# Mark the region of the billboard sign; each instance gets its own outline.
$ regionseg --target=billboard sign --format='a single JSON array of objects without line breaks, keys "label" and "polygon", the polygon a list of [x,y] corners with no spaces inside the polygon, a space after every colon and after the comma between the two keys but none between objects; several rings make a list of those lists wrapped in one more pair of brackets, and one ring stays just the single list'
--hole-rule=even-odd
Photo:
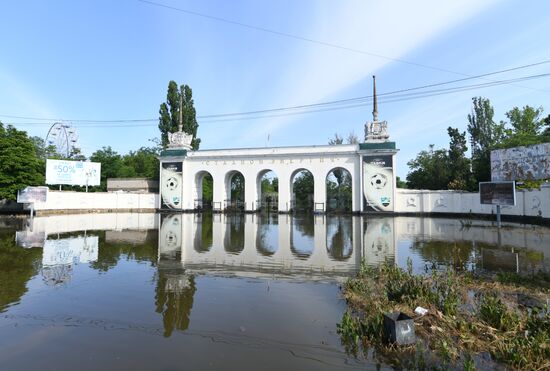
[{"label": "billboard sign", "polygon": [[394,176],[393,171],[393,155],[382,154],[380,155],[373,155],[363,156],[363,179],[364,207],[366,211],[394,211],[394,202],[393,197],[394,187],[393,180]]},{"label": "billboard sign", "polygon": [[491,181],[535,180],[550,179],[550,143],[542,143],[536,145],[516,147],[491,151]]},{"label": "billboard sign", "polygon": [[182,175],[182,161],[178,162],[163,162],[161,165],[161,180],[159,186],[163,204],[165,206],[172,209],[182,209],[182,184],[183,180]]},{"label": "billboard sign", "polygon": [[515,182],[511,181],[501,181],[497,182],[479,182],[480,204],[513,206],[516,204],[515,189]]},{"label": "billboard sign", "polygon": [[65,185],[69,185],[86,186],[84,185],[95,186],[100,185],[101,163],[63,160],[55,160],[47,159],[46,166],[46,184]]},{"label": "billboard sign", "polygon": [[18,191],[17,198],[17,203],[27,203],[46,202],[48,193],[48,187],[34,187],[30,186]]}]

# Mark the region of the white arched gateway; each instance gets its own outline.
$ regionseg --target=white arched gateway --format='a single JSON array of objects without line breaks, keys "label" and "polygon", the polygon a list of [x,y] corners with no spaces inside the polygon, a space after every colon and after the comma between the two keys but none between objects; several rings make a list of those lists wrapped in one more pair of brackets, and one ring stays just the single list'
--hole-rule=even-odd
[{"label": "white arched gateway", "polygon": [[258,210],[260,206],[260,193],[258,181],[267,171],[273,171],[278,176],[278,211],[283,212],[291,211],[294,199],[292,188],[293,176],[300,171],[307,170],[314,176],[314,210],[318,212],[326,212],[326,180],[329,173],[336,168],[344,169],[351,175],[352,189],[352,212],[363,212],[370,208],[379,211],[393,211],[393,201],[395,197],[395,176],[393,168],[396,151],[394,142],[341,145],[211,150],[191,151],[176,149],[165,150],[160,158],[161,166],[161,208],[188,210],[196,209],[201,202],[203,191],[202,180],[207,173],[213,178],[213,209],[221,211],[226,209],[231,198],[231,178],[240,172],[244,178],[244,210],[251,212]]},{"label": "white arched gateway", "polygon": [[288,212],[292,210],[295,201],[293,189],[293,180],[299,172],[308,171],[313,177],[313,209],[317,212],[325,212],[327,208],[326,180],[329,173],[336,169],[343,169],[351,176],[352,204],[352,212],[377,211],[393,211],[395,199],[395,174],[394,169],[396,151],[395,142],[388,141],[387,122],[377,120],[376,90],[374,88],[374,100],[373,121],[365,124],[365,142],[356,144],[265,148],[229,149],[190,151],[190,145],[192,138],[181,130],[169,135],[170,144],[160,157],[160,208],[187,210],[197,209],[197,205],[202,205],[203,179],[208,173],[212,178],[212,206],[215,211],[222,211],[235,204],[231,197],[232,181],[238,175],[240,182],[244,177],[244,195],[239,195],[239,207],[248,212],[257,211],[260,207],[260,181],[263,175],[270,171],[274,172],[278,179],[278,212]]}]

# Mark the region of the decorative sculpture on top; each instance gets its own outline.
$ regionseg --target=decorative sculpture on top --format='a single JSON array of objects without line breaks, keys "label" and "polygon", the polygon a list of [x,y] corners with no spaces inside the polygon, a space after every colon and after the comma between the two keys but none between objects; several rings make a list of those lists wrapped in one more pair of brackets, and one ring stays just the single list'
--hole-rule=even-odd
[{"label": "decorative sculpture on top", "polygon": [[373,114],[373,121],[365,124],[365,142],[377,142],[386,141],[390,138],[387,130],[387,121],[378,121],[377,97],[376,94],[376,83],[375,76],[373,76]]},{"label": "decorative sculpture on top", "polygon": [[192,146],[191,144],[193,139],[193,135],[183,132],[182,121],[183,123],[182,114],[182,101],[180,96],[180,108],[179,112],[180,112],[179,118],[178,131],[173,133],[168,133],[168,139],[169,141],[168,148],[173,149],[180,149],[191,150]]},{"label": "decorative sculpture on top", "polygon": [[191,150],[192,146],[191,145],[192,139],[193,141],[193,136],[182,131],[180,126],[179,131],[172,133],[168,133],[168,137],[169,141],[168,148],[173,149],[180,149]]}]

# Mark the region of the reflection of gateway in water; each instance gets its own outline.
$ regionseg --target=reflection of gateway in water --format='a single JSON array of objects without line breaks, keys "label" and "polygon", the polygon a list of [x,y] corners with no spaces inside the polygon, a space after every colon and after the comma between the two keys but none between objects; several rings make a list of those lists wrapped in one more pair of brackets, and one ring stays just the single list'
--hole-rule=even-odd
[{"label": "reflection of gateway in water", "polygon": [[[288,215],[238,215],[204,214],[200,215],[186,214],[164,214],[160,223],[159,244],[159,261],[178,260],[187,271],[227,273],[246,276],[251,275],[280,275],[330,277],[343,277],[348,276],[357,270],[364,255],[362,251],[363,239],[369,236],[363,236],[361,218],[320,216],[301,218]],[[378,239],[388,238],[383,242],[387,248],[383,251],[393,258],[394,239],[392,225],[388,224],[390,229],[387,235],[380,235]]]}]

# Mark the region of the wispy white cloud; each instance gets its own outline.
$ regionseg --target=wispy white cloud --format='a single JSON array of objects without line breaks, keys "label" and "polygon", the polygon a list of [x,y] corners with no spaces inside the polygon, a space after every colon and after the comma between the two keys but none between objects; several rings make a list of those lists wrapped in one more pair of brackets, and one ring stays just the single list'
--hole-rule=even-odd
[{"label": "wispy white cloud", "polygon": [[[441,34],[489,7],[497,1],[488,1],[480,2],[475,0],[442,2],[437,0],[368,2],[359,0],[339,2],[337,7],[332,3],[318,3],[319,7],[313,10],[310,31],[307,37],[355,49],[362,50],[399,59]],[[281,90],[274,97],[273,101],[284,101],[288,104],[324,100],[357,83],[393,61],[386,59],[303,42],[282,60],[287,64],[286,74],[278,77],[284,81],[278,84]],[[294,121],[294,117],[281,117],[264,121],[255,131],[250,131],[241,139],[252,142],[286,127]],[[370,84],[364,88],[367,95],[370,89]]]}]

